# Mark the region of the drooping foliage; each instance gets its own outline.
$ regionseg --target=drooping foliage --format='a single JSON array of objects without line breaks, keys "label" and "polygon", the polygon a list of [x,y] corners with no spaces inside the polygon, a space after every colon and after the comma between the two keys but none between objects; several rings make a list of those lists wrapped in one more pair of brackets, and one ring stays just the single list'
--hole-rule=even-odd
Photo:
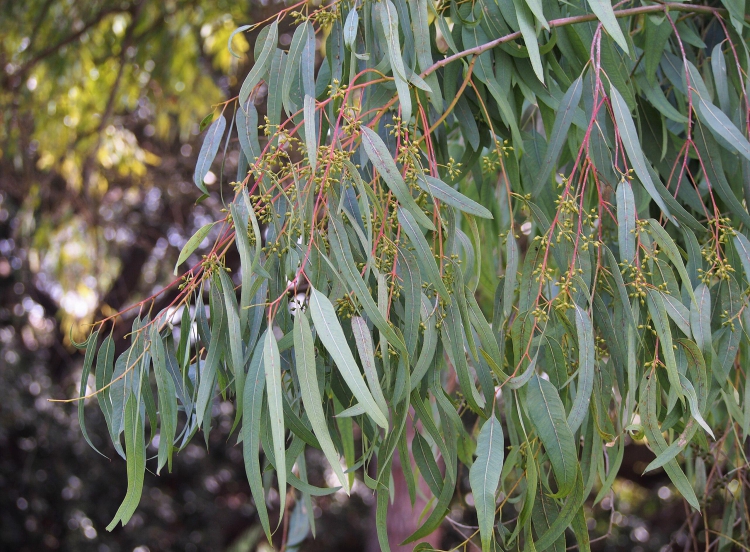
[{"label": "drooping foliage", "polygon": [[[433,497],[410,543],[434,531],[448,514],[456,488],[467,475],[474,498],[481,549],[565,550],[570,527],[581,550],[590,548],[583,502],[609,495],[629,440],[646,443],[656,457],[646,470],[663,469],[692,509],[698,510],[718,492],[728,501],[721,538],[746,540],[744,443],[750,428],[750,387],[746,383],[750,337],[747,287],[750,283],[750,166],[747,23],[744,5],[628,4],[597,0],[339,1],[317,8],[303,3],[285,9],[263,28],[254,47],[254,63],[239,93],[204,120],[205,136],[194,177],[201,194],[220,193],[203,181],[219,152],[239,148],[242,160],[235,182],[223,187],[227,217],[204,226],[184,247],[175,272],[209,239],[208,252],[175,282],[183,292],[171,308],[148,315],[148,301],[133,326],[130,347],[115,360],[107,322],[87,340],[82,390],[96,359],[97,397],[117,451],[128,460],[128,494],[110,527],[127,522],[137,507],[147,459],[146,444],[158,434],[157,474],[200,429],[208,439],[213,401],[220,394],[236,402],[235,428],[259,518],[269,538],[274,530],[264,499],[274,471],[283,513],[287,496],[312,497],[336,491],[307,483],[304,450],[320,448],[345,493],[358,477],[376,494],[379,543],[387,550],[386,517],[394,457],[412,456],[417,470],[404,470],[412,501],[419,476]],[[223,256],[236,247],[242,263],[238,274],[226,270]],[[297,24],[287,50],[279,47],[279,24]],[[266,116],[261,120],[255,102],[267,88]],[[407,424],[417,433],[409,443]]]}]

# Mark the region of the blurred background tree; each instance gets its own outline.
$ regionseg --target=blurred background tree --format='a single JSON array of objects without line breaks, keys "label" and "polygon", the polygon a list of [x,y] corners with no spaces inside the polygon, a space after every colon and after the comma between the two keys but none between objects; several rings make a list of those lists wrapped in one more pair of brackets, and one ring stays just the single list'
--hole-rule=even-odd
[{"label": "blurred background tree", "polygon": [[[188,1],[3,1],[0,7],[0,386],[0,550],[131,550],[141,545],[153,550],[223,550],[236,540],[247,541],[254,516],[239,450],[226,445],[227,424],[212,434],[213,454],[193,445],[176,461],[174,474],[148,482],[142,510],[128,527],[109,534],[103,530],[123,497],[114,477],[124,477],[125,464],[105,462],[87,447],[76,425],[75,405],[49,403],[46,399],[75,396],[82,358],[70,348],[70,338],[79,339],[87,330],[86,323],[124,308],[135,298],[147,297],[167,283],[178,252],[195,228],[215,217],[221,205],[211,198],[196,208],[192,174],[200,143],[195,144],[200,122],[214,104],[239,88],[236,73],[253,59],[236,60],[226,49],[227,38],[238,25],[272,16],[279,7],[270,2]],[[333,525],[328,539],[353,539],[348,548],[359,548],[367,510],[361,499],[351,499],[345,513],[347,523]],[[100,435],[107,435],[102,417],[87,412],[93,441],[112,457]],[[254,34],[236,35],[234,50],[244,55]],[[237,158],[228,158],[226,167],[236,171]],[[332,501],[332,513],[341,509]]]},{"label": "blurred background tree", "polygon": [[[0,3],[0,445],[0,550],[250,550],[259,536],[239,449],[226,443],[234,409],[230,403],[216,404],[219,428],[211,433],[211,455],[195,443],[176,458],[173,474],[147,477],[142,503],[130,524],[109,534],[103,530],[121,502],[125,462],[103,462],[83,442],[74,405],[49,403],[47,398],[76,397],[82,357],[71,348],[69,340],[85,338],[88,322],[115,313],[169,284],[177,253],[198,227],[215,219],[222,205],[214,196],[195,206],[198,195],[192,183],[201,120],[211,111],[211,105],[238,93],[238,79],[252,63],[253,33],[236,35],[232,46],[243,57],[234,59],[225,48],[228,37],[239,25],[261,21],[273,15],[281,6],[265,0],[230,2],[225,0],[145,1],[6,0]],[[662,472],[642,479],[636,476],[651,459],[643,447],[630,447],[623,470],[625,476],[616,487],[626,506],[610,518],[606,499],[589,520],[603,533],[612,518],[611,539],[593,545],[606,550],[657,549],[667,544],[684,520],[683,501],[675,499]],[[338,494],[316,501],[318,539],[305,542],[304,550],[362,550],[372,543],[371,494],[364,488],[347,498]],[[109,456],[114,458],[99,411],[87,411],[91,439]],[[443,546],[461,540],[462,527],[446,527]],[[169,292],[156,300],[156,312],[174,298]],[[224,167],[235,171],[238,159],[228,154]],[[292,34],[280,29],[281,46],[289,45]],[[310,466],[311,473],[323,479],[322,466]],[[451,518],[463,519],[460,504]],[[117,330],[122,339],[128,319]]]}]

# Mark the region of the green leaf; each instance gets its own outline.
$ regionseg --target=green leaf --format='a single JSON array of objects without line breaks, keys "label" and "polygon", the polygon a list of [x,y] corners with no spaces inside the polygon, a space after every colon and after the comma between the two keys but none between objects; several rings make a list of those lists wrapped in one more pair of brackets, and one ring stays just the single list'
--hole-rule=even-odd
[{"label": "green leaf", "polygon": [[132,347],[120,355],[115,363],[110,390],[110,398],[112,405],[112,415],[111,438],[116,449],[121,456],[125,459],[125,453],[122,448],[119,436],[122,433],[124,425],[125,406],[132,384],[132,371],[133,367],[130,365],[131,357],[134,362],[137,355]]},{"label": "green leaf", "polygon": [[280,505],[280,512],[284,511],[286,491],[286,482],[285,433],[282,400],[281,366],[278,345],[273,331],[266,331],[263,354],[269,417],[271,428],[274,456],[277,463],[277,475],[279,487]]},{"label": "green leaf", "polygon": [[388,422],[385,414],[378,406],[366,385],[347,343],[342,329],[330,300],[324,295],[314,288],[311,288],[310,305],[310,310],[313,322],[322,343],[333,359],[340,373],[354,395],[366,410],[367,414],[381,427],[388,429]]},{"label": "green leaf", "polygon": [[225,321],[224,309],[219,305],[224,301],[218,294],[217,286],[212,286],[211,291],[213,312],[215,316],[208,346],[208,351],[200,375],[196,408],[196,414],[199,428],[202,424],[208,408],[214,397],[214,390],[216,385],[217,371],[222,353],[226,319]]},{"label": "green leaf", "polygon": [[442,491],[436,503],[434,508],[421,527],[404,540],[402,544],[407,544],[423,538],[433,532],[440,524],[448,513],[448,507],[454,494],[455,474],[447,475],[445,483],[443,484]]},{"label": "green leaf", "polygon": [[666,311],[662,297],[660,293],[653,289],[648,289],[646,298],[649,312],[659,339],[669,381],[672,388],[677,394],[680,399],[684,397],[677,367],[673,346],[672,336]]},{"label": "green leaf", "polygon": [[723,44],[719,43],[714,46],[711,56],[711,65],[717,94],[721,108],[725,113],[729,112],[730,106],[729,101],[729,91],[727,79],[727,71],[725,59],[722,50]]},{"label": "green leaf", "polygon": [[[115,345],[111,335],[104,339],[97,355],[96,376],[97,401],[104,416],[110,435],[114,437],[112,422],[112,410],[113,408],[110,396],[111,387],[106,387],[112,382]],[[116,450],[120,453],[122,447],[116,446]],[[118,438],[116,445],[120,444]]]},{"label": "green leaf", "polygon": [[[90,334],[86,342],[86,348],[79,390],[79,397],[83,397],[87,395],[87,390],[88,380],[93,363],[97,348],[99,331],[98,330]],[[95,447],[89,438],[85,423],[84,410],[84,400],[79,398],[77,405],[79,425],[85,440],[93,450],[106,458],[106,456]]]},{"label": "green leaf", "polygon": [[513,0],[520,29],[524,42],[529,53],[532,66],[538,79],[544,84],[544,71],[542,63],[534,25],[534,19],[524,0]]},{"label": "green leaf", "polygon": [[[252,265],[254,260],[251,254],[251,247],[247,231],[248,217],[243,216],[242,206],[236,200],[230,204],[229,208],[235,228],[235,241],[240,258],[240,265],[242,269],[242,283],[240,293],[239,313],[240,321],[240,335],[242,335],[248,326],[249,322],[251,298],[251,291],[253,279]],[[261,246],[261,240],[256,239],[256,247],[255,254],[257,259]],[[243,389],[239,385],[237,389]],[[247,204],[250,203],[248,197]]]},{"label": "green leaf", "polygon": [[529,363],[523,373],[515,377],[508,379],[506,385],[511,389],[518,389],[524,386],[530,379],[535,373],[537,360],[537,355],[535,355]]},{"label": "green leaf", "polygon": [[707,360],[713,359],[714,354],[712,341],[711,324],[710,318],[711,312],[711,298],[709,289],[705,284],[701,283],[695,290],[696,301],[691,304],[690,311],[690,316],[691,328],[695,342],[697,346]]},{"label": "green leaf", "polygon": [[[290,401],[287,393],[282,393],[282,398],[285,423],[294,434],[300,440],[311,447],[321,449],[320,444],[315,436],[308,427],[307,420],[303,421],[297,414]],[[289,335],[291,343],[293,341],[293,331]],[[282,353],[284,350],[279,342],[279,348]]]},{"label": "green leaf", "polygon": [[174,273],[176,276],[178,273],[178,267],[187,260],[194,251],[198,248],[216,223],[217,222],[209,223],[201,227],[188,241],[183,247],[178,258],[178,260],[175,266]]},{"label": "green leaf", "polygon": [[427,192],[435,199],[446,203],[466,213],[488,219],[492,219],[493,215],[488,209],[467,197],[437,178],[419,172],[417,175],[417,182],[421,188]]},{"label": "green leaf", "polygon": [[575,305],[575,320],[578,339],[579,367],[578,385],[574,402],[567,419],[568,425],[573,433],[579,428],[588,413],[594,377],[595,354],[593,328],[590,317],[586,311]]},{"label": "green leaf", "polygon": [[416,360],[416,355],[419,338],[421,297],[421,286],[423,282],[417,260],[411,252],[403,247],[399,247],[398,254],[398,273],[402,282],[402,294],[404,298],[404,315],[401,317],[406,348],[407,348],[410,361]]},{"label": "green leaf", "polygon": [[[515,112],[506,95],[510,92],[510,82],[502,78],[498,79],[493,66],[493,52],[485,51],[479,55],[475,62],[474,73],[479,80],[486,85],[497,105],[505,123],[509,125],[513,142],[517,144],[523,143],[517,124]],[[462,27],[462,38],[465,48],[481,47],[488,42],[487,38],[481,26],[473,25]],[[462,124],[462,128],[467,128],[473,126],[471,121],[466,121]],[[467,111],[468,104],[460,110]],[[465,116],[471,117],[470,110]],[[505,83],[502,87],[500,82]],[[461,116],[461,112],[456,115]]]},{"label": "green leaf", "polygon": [[470,483],[475,502],[483,551],[489,551],[492,539],[495,515],[496,494],[502,469],[504,456],[504,438],[501,424],[493,413],[482,426],[477,440],[476,459],[470,469],[469,476]]},{"label": "green leaf", "polygon": [[665,18],[660,20],[652,17],[646,17],[644,21],[645,25],[645,45],[644,52],[645,60],[644,64],[646,76],[649,81],[656,82],[655,74],[663,55],[666,44],[673,31],[672,26]]},{"label": "green leaf", "polygon": [[375,400],[382,412],[388,412],[388,407],[380,385],[375,360],[371,334],[364,319],[358,316],[353,316],[351,320],[352,330],[368,384]]},{"label": "green leaf", "polygon": [[591,9],[601,22],[603,26],[616,43],[620,46],[625,53],[629,53],[629,47],[615,16],[613,8],[610,0],[587,0]]},{"label": "green leaf", "polygon": [[506,542],[509,545],[513,543],[524,527],[530,521],[533,510],[535,504],[538,485],[538,468],[536,464],[535,453],[536,446],[529,445],[528,451],[526,455],[525,470],[526,488],[523,505],[513,532]]},{"label": "green leaf", "polygon": [[733,242],[738,253],[739,253],[746,280],[750,282],[750,241],[743,234],[736,232],[733,238]]},{"label": "green leaf", "polygon": [[526,4],[536,19],[546,31],[551,29],[544,15],[543,8],[541,0],[526,0]]},{"label": "green leaf", "polygon": [[386,47],[398,93],[399,100],[401,105],[401,118],[406,122],[410,121],[412,109],[410,93],[406,73],[403,62],[399,40],[399,25],[398,14],[396,8],[391,0],[385,0],[376,4],[374,9],[378,10],[386,41]]},{"label": "green leaf", "polygon": [[412,453],[416,464],[423,478],[435,497],[439,496],[442,492],[443,482],[441,473],[433,454],[426,440],[418,433],[416,433],[412,444]]},{"label": "green leaf", "polygon": [[[545,550],[553,546],[559,537],[572,522],[577,515],[579,518],[582,514],[582,506],[585,498],[583,490],[582,476],[579,468],[577,466],[575,482],[573,490],[558,516],[547,531],[536,541],[535,545],[540,550]],[[576,530],[575,532],[579,542],[579,548],[582,550],[590,550],[587,531]],[[585,521],[582,526],[585,527]]]},{"label": "green leaf", "polygon": [[691,299],[695,300],[692,290],[691,281],[686,269],[679,251],[676,245],[665,229],[654,219],[648,219],[652,236],[675,267],[676,268]]},{"label": "green leaf", "polygon": [[606,478],[595,498],[594,504],[598,504],[609,492],[613,485],[617,476],[624,457],[625,449],[625,439],[619,438],[616,445],[617,450],[613,461],[610,454],[610,463]]},{"label": "green leaf", "polygon": [[[268,98],[266,108],[269,128],[267,129],[270,134],[270,150],[278,146],[280,137],[277,131],[281,122],[281,117],[283,109],[283,99],[281,93],[281,89],[285,72],[287,57],[287,53],[277,48],[272,59],[269,71],[268,92]],[[243,181],[245,176],[242,172],[241,166],[238,166],[238,181]]]},{"label": "green leaf", "polygon": [[223,270],[218,271],[224,302],[224,311],[226,316],[230,357],[229,358],[231,367],[234,373],[235,381],[235,388],[237,391],[236,417],[232,430],[236,427],[241,419],[243,404],[243,394],[245,379],[245,365],[242,344],[242,333],[237,304],[234,286],[227,272]]},{"label": "green leaf", "polygon": [[287,115],[290,115],[297,111],[297,106],[293,104],[290,94],[293,83],[300,73],[300,64],[303,50],[308,40],[308,35],[311,31],[311,26],[308,22],[298,26],[295,30],[288,53],[287,59],[281,92],[283,105]]},{"label": "green leaf", "polygon": [[232,41],[235,35],[239,33],[243,32],[251,28],[253,25],[243,25],[234,30],[230,35],[227,42],[227,48],[230,53],[233,57],[240,58],[241,56],[234,51],[232,47]]},{"label": "green leaf", "polygon": [[[417,59],[419,67],[422,71],[426,71],[433,65],[433,61],[431,49],[429,23],[428,19],[429,15],[428,9],[427,0],[408,0],[414,34],[414,41]],[[426,83],[431,88],[430,99],[432,104],[438,113],[443,112],[443,100],[437,76],[434,72],[426,76]]]},{"label": "green leaf", "polygon": [[[656,390],[658,378],[648,372],[642,378],[640,396],[640,414],[644,429],[649,445],[658,457],[667,449],[667,445],[658,425],[658,415],[656,411]],[[694,509],[700,511],[700,505],[693,489],[676,460],[672,459],[663,466],[667,474],[677,489]]]},{"label": "green leaf", "polygon": [[[309,19],[307,23],[308,30],[305,44],[302,52],[300,68],[302,87],[302,93],[311,97],[318,97],[319,95],[314,73],[316,61],[315,60],[317,45],[314,27]],[[322,70],[319,74],[318,81],[327,83]],[[339,32],[332,33],[331,37],[339,38]],[[330,65],[326,63],[323,66],[330,72]]]},{"label": "green leaf", "polygon": [[692,334],[690,326],[690,312],[678,298],[663,292],[659,292],[664,303],[665,308],[668,315],[675,323],[678,327],[687,337],[691,337]]},{"label": "green leaf", "polygon": [[545,257],[547,250],[536,241],[531,244],[526,252],[522,269],[522,274],[519,293],[518,308],[519,312],[526,312],[535,308],[539,293],[541,289],[537,270],[540,269]]},{"label": "green leaf", "polygon": [[469,145],[474,151],[480,150],[480,138],[478,125],[467,99],[465,95],[461,95],[458,100],[454,109],[454,113],[458,121],[462,134]]},{"label": "green leaf", "polygon": [[583,89],[582,77],[580,75],[570,86],[561,100],[547,146],[544,159],[536,177],[536,184],[534,188],[534,195],[538,195],[548,183],[550,174],[557,161],[561,151],[568,138],[568,133],[581,97]]},{"label": "green leaf", "polygon": [[[543,534],[550,528],[559,515],[559,508],[556,502],[544,493],[544,486],[540,486],[534,502],[532,513],[532,519],[535,531],[538,535]],[[566,540],[564,532],[549,550],[551,552],[564,552],[566,545]],[[529,534],[527,538],[531,538]]]},{"label": "green leaf", "polygon": [[527,386],[525,406],[530,419],[536,430],[544,446],[551,463],[558,486],[558,491],[555,496],[561,497],[570,494],[574,487],[578,468],[577,453],[572,431],[566,420],[564,407],[555,387],[548,381],[534,374]]},{"label": "green leaf", "polygon": [[261,51],[257,58],[253,67],[245,79],[240,89],[239,98],[240,105],[245,105],[250,95],[261,80],[265,77],[273,57],[277,45],[278,31],[278,22],[274,21],[268,28],[268,31]]},{"label": "green leaf", "polygon": [[265,336],[258,343],[249,366],[245,384],[243,402],[244,403],[242,433],[243,455],[246,473],[257,512],[269,542],[271,542],[271,533],[261,472],[259,455],[260,439],[260,421],[262,413],[263,395],[266,379],[262,367]]},{"label": "green leaf", "polygon": [[698,113],[709,128],[717,135],[721,137],[738,153],[750,161],[750,143],[747,139],[724,113],[710,102],[707,98],[700,96],[697,106]]},{"label": "green leaf", "polygon": [[425,327],[423,335],[422,348],[411,375],[411,389],[412,391],[419,386],[423,378],[432,365],[438,343],[438,332],[435,326],[435,314],[433,310],[432,305],[425,295],[421,293],[421,299],[420,318]]},{"label": "green leaf", "polygon": [[428,243],[410,212],[402,208],[398,208],[398,220],[415,249],[415,252],[421,271],[435,288],[443,300],[447,302],[451,301],[450,296],[441,276],[440,271]]},{"label": "green leaf", "polygon": [[347,283],[352,286],[371,321],[377,326],[381,333],[393,347],[407,355],[406,347],[401,337],[395,333],[390,324],[373,300],[366,285],[355,266],[344,224],[338,216],[331,216],[329,230],[329,242],[338,262],[338,268],[344,273]]},{"label": "green leaf", "polygon": [[716,438],[713,432],[704,419],[699,409],[697,394],[690,381],[682,374],[680,374],[680,379],[683,391],[688,401],[690,408],[691,414],[701,427],[714,439]]},{"label": "green leaf", "polygon": [[359,16],[356,8],[352,8],[346,18],[343,30],[344,38],[344,42],[349,49],[353,52],[356,51],[356,38],[359,22]]},{"label": "green leaf", "polygon": [[636,75],[636,82],[648,101],[664,116],[678,123],[683,124],[688,123],[688,118],[675,108],[669,101],[665,95],[659,83],[655,82],[650,82],[646,76],[642,73]]},{"label": "green leaf", "polygon": [[515,291],[519,261],[519,255],[518,246],[512,232],[509,232],[506,241],[506,256],[505,281],[503,295],[503,316],[502,321],[507,320],[511,313],[513,308],[513,299]]},{"label": "green leaf", "polygon": [[366,413],[364,406],[356,404],[342,411],[335,415],[336,418],[356,417]]},{"label": "green leaf", "polygon": [[226,120],[223,116],[219,116],[209,127],[200,151],[198,157],[193,179],[195,184],[204,194],[209,194],[205,186],[204,179],[208,173],[213,162],[218,152],[226,126]]},{"label": "green leaf", "polygon": [[249,273],[256,273],[267,278],[271,277],[260,265],[262,246],[262,236],[257,218],[247,190],[244,187],[241,193],[246,210],[252,226],[255,240],[255,255],[249,267]]},{"label": "green leaf", "polygon": [[249,100],[244,106],[237,110],[236,117],[236,121],[240,145],[245,156],[249,162],[254,164],[260,156],[262,152],[259,142],[258,135],[258,112],[253,102]]},{"label": "green leaf", "polygon": [[159,334],[157,325],[159,318],[152,323],[150,335],[152,360],[157,384],[159,401],[159,415],[161,423],[159,437],[157,476],[162,468],[166,463],[171,472],[173,447],[177,426],[177,395],[174,382],[167,369],[166,350],[163,342]]},{"label": "green leaf", "polygon": [[469,308],[471,324],[477,333],[480,343],[479,352],[489,365],[496,376],[501,382],[505,382],[508,378],[498,364],[502,362],[502,357],[497,343],[492,332],[492,328],[485,318],[481,310],[473,293],[467,290],[466,296]]},{"label": "green leaf", "polygon": [[201,133],[207,128],[209,124],[213,122],[215,114],[215,111],[212,111],[212,112],[205,116],[201,121],[199,125],[199,132],[202,132]]},{"label": "green leaf", "polygon": [[435,230],[435,226],[415,202],[384,142],[376,132],[369,128],[363,126],[361,136],[363,146],[368,157],[403,207],[408,210],[413,217],[420,225],[429,230]]},{"label": "green leaf", "polygon": [[622,179],[619,184],[617,190],[617,211],[618,233],[618,243],[620,250],[620,258],[622,262],[632,263],[636,254],[636,212],[635,201],[630,182],[626,179]]},{"label": "green leaf", "polygon": [[128,483],[126,495],[121,505],[117,511],[113,519],[107,527],[107,531],[112,531],[120,521],[123,526],[127,524],[137,507],[141,497],[144,480],[146,454],[144,438],[144,420],[140,413],[139,398],[132,392],[128,394],[125,406],[124,425],[125,447],[127,462],[127,471]]},{"label": "green leaf", "polygon": [[316,117],[315,113],[316,109],[316,104],[315,99],[309,96],[305,96],[304,103],[305,138],[308,157],[310,164],[310,170],[314,173],[317,167],[317,150],[318,150]]},{"label": "green leaf", "polygon": [[719,196],[727,205],[734,215],[740,218],[743,224],[750,227],[750,216],[745,208],[737,198],[726,178],[721,155],[718,155],[719,147],[714,138],[700,122],[696,121],[694,129],[695,144],[699,154],[702,168],[705,174],[706,179]]},{"label": "green leaf", "polygon": [[454,301],[445,306],[445,318],[443,322],[441,335],[447,355],[455,369],[461,389],[470,408],[479,414],[486,404],[483,396],[479,394],[474,383],[474,377],[469,371],[464,344],[464,331],[458,306]]},{"label": "green leaf", "polygon": [[614,86],[610,86],[610,97],[617,129],[628,157],[637,176],[651,197],[657,204],[667,218],[674,222],[674,219],[655,186],[642,151],[634,123],[626,103],[619,91]]}]

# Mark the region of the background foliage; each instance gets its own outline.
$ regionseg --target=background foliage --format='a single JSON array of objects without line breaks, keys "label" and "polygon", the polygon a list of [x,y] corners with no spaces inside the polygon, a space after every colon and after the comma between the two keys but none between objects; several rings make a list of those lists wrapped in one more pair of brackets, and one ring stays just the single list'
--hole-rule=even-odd
[{"label": "background foliage", "polygon": [[[748,255],[744,204],[748,163],[745,16],[740,6],[632,5],[485,2],[439,4],[386,2],[287,7],[259,32],[252,67],[235,97],[202,121],[206,131],[193,180],[206,199],[196,209],[225,208],[185,243],[177,263],[193,263],[202,241],[208,252],[181,280],[140,304],[126,350],[119,352],[125,319],[110,317],[88,338],[80,394],[96,394],[115,448],[128,459],[128,492],[111,525],[129,520],[140,499],[149,433],[157,473],[201,426],[207,443],[217,391],[238,433],[258,519],[268,534],[286,509],[275,539],[286,544],[314,529],[312,496],[333,492],[307,482],[305,449],[331,467],[328,482],[348,490],[355,480],[376,492],[379,545],[387,548],[386,512],[402,476],[407,497],[432,496],[413,539],[435,532],[449,510],[448,524],[468,545],[563,549],[567,538],[584,548],[601,535],[614,545],[628,493],[616,479],[629,446],[653,450],[645,471],[664,470],[673,486],[659,493],[666,500],[676,488],[691,508],[673,539],[683,545],[707,540],[720,549],[746,537],[744,440],[748,427],[744,374]],[[94,189],[109,190],[108,170],[124,170],[105,156],[114,104],[129,106],[118,94],[128,76],[149,82],[125,63],[145,12],[133,5],[130,22],[112,17],[113,33],[122,26],[119,64],[93,140],[55,165],[54,145],[34,146],[35,170],[62,176],[86,200]],[[231,71],[233,60],[208,38],[229,39],[235,51],[245,44],[228,23],[218,31],[202,27],[203,48],[221,69]],[[128,175],[139,176],[154,159],[134,137]],[[146,93],[144,105],[154,106],[151,137],[174,127],[158,120],[170,111]],[[9,86],[19,88],[29,62],[5,65]],[[278,48],[279,27],[296,20],[287,52]],[[14,155],[13,118],[7,127],[8,155],[21,168],[24,156]],[[454,511],[462,505],[474,505],[476,519],[458,521]],[[611,517],[599,528],[590,513],[605,503]],[[62,124],[79,128],[80,106],[65,113]],[[92,275],[105,290],[114,276],[105,272]],[[84,283],[85,263],[68,285]],[[50,261],[64,273],[71,264],[60,258]],[[237,183],[228,184],[233,150]],[[327,56],[313,72],[316,49]],[[58,295],[67,280],[57,275]],[[78,316],[100,317],[90,308]],[[352,471],[339,470],[339,456]]]}]

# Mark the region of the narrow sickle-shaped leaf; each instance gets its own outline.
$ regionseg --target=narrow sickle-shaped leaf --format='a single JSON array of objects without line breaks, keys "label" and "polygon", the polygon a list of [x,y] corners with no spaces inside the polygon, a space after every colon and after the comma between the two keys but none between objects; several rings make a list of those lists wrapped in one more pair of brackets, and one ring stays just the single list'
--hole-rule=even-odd
[{"label": "narrow sickle-shaped leaf", "polygon": [[593,328],[590,317],[586,311],[575,305],[575,321],[578,338],[579,360],[579,369],[578,384],[576,392],[576,397],[567,420],[569,428],[574,432],[580,427],[589,409],[590,399],[593,388],[595,355]]},{"label": "narrow sickle-shaped leaf", "polygon": [[651,175],[646,166],[646,162],[631,114],[623,97],[615,87],[610,86],[610,97],[616,124],[624,147],[635,173],[651,197],[670,220],[674,220],[664,201],[654,185]]},{"label": "narrow sickle-shaped leaf", "polygon": [[544,71],[541,59],[534,23],[534,18],[524,0],[512,0],[515,7],[519,26],[526,46],[530,56],[532,66],[537,77],[544,84]]},{"label": "narrow sickle-shaped leaf", "polygon": [[267,538],[271,541],[270,525],[266,505],[266,500],[261,475],[261,469],[259,456],[260,438],[260,422],[262,413],[263,395],[266,380],[262,366],[262,361],[265,337],[257,343],[249,368],[245,383],[242,434],[243,454],[246,473],[259,518]]},{"label": "narrow sickle-shaped leaf", "polygon": [[205,194],[209,194],[205,186],[204,179],[208,173],[212,163],[218,152],[226,126],[226,121],[225,117],[220,115],[211,125],[208,129],[199,153],[194,175],[194,184]]},{"label": "narrow sickle-shaped leaf", "polygon": [[277,45],[278,31],[278,22],[274,21],[270,26],[262,49],[251,70],[242,85],[239,95],[239,99],[240,105],[244,105],[255,87],[265,75],[269,67]]},{"label": "narrow sickle-shaped leaf", "polygon": [[673,343],[671,331],[665,307],[660,293],[650,288],[647,293],[647,303],[649,312],[659,339],[670,384],[681,400],[684,397],[680,380],[673,348]]},{"label": "narrow sickle-shaped leaf", "polygon": [[483,551],[489,551],[492,539],[495,516],[495,496],[500,479],[504,457],[504,438],[501,424],[493,413],[482,426],[477,441],[477,457],[470,469],[469,478],[476,508]]},{"label": "narrow sickle-shaped leaf", "polygon": [[636,234],[635,236],[636,214],[635,201],[630,181],[626,179],[622,179],[619,184],[617,190],[617,211],[618,233],[618,243],[620,250],[620,261],[625,262],[632,263],[635,257],[636,251]]},{"label": "narrow sickle-shaped leaf", "polygon": [[455,207],[463,212],[487,219],[492,219],[493,215],[488,209],[467,197],[438,179],[418,172],[418,177],[417,182],[421,188],[429,193],[436,199],[444,202]]},{"label": "narrow sickle-shaped leaf", "polygon": [[398,218],[399,222],[415,248],[415,253],[422,271],[444,300],[450,302],[450,296],[441,276],[436,262],[428,243],[410,212],[402,208],[398,208]]},{"label": "narrow sickle-shaped leaf", "polygon": [[317,129],[315,112],[316,104],[315,99],[309,96],[305,96],[304,103],[305,137],[307,151],[310,164],[310,170],[314,173],[317,167]]},{"label": "narrow sickle-shaped leaf", "polygon": [[187,260],[194,251],[198,248],[216,223],[217,222],[209,223],[201,227],[188,241],[183,247],[178,258],[178,260],[175,266],[174,273],[176,276],[178,273],[178,267]]},{"label": "narrow sickle-shaped leaf", "polygon": [[266,333],[263,352],[267,394],[274,455],[278,466],[277,473],[280,501],[280,511],[284,512],[286,489],[286,462],[285,435],[282,400],[281,395],[282,391],[280,355],[277,342],[273,331],[269,329]]},{"label": "narrow sickle-shaped leaf", "polygon": [[388,407],[385,398],[381,389],[375,362],[372,338],[367,324],[363,318],[358,316],[353,316],[351,320],[352,330],[368,383],[374,398],[383,412],[388,412]]},{"label": "narrow sickle-shaped leaf", "polygon": [[234,30],[230,35],[227,42],[227,48],[231,55],[238,58],[242,57],[234,51],[232,47],[232,42],[235,35],[239,33],[243,32],[251,28],[253,25],[243,25]]},{"label": "narrow sickle-shaped leaf", "polygon": [[526,397],[526,408],[529,416],[544,446],[551,463],[558,485],[557,496],[567,496],[572,490],[575,483],[578,466],[577,453],[572,431],[565,418],[565,413],[563,405],[553,384],[535,374],[528,383]]},{"label": "narrow sickle-shaped leaf", "polygon": [[[86,343],[86,348],[79,390],[79,396],[82,397],[86,396],[87,385],[90,372],[96,352],[99,331],[97,330],[90,335]],[[79,425],[85,440],[94,451],[106,458],[106,456],[95,447],[91,441],[86,429],[84,413],[84,399],[78,399],[77,404]]]},{"label": "narrow sickle-shaped leaf", "polygon": [[549,177],[553,167],[557,161],[560,153],[568,138],[568,133],[581,97],[583,89],[582,82],[582,77],[578,77],[570,86],[561,100],[547,146],[544,159],[536,177],[537,181],[534,190],[534,195],[540,194],[545,185],[549,185]]},{"label": "narrow sickle-shaped leaf", "polygon": [[310,310],[314,325],[323,344],[331,355],[337,367],[353,394],[366,410],[367,414],[381,427],[388,429],[388,423],[385,413],[381,411],[366,385],[347,343],[342,329],[330,300],[324,294],[311,287]]},{"label": "narrow sickle-shaped leaf", "polygon": [[114,518],[107,527],[107,531],[112,531],[116,526],[120,521],[123,526],[127,524],[136,509],[141,497],[144,480],[146,457],[144,434],[144,421],[140,413],[139,400],[132,391],[128,396],[125,406],[124,424],[125,446],[127,465],[128,485],[126,495]]},{"label": "narrow sickle-shaped leaf", "polygon": [[610,0],[587,0],[591,9],[600,21],[606,30],[613,39],[622,49],[627,54],[629,50],[627,42],[618,23]]}]

